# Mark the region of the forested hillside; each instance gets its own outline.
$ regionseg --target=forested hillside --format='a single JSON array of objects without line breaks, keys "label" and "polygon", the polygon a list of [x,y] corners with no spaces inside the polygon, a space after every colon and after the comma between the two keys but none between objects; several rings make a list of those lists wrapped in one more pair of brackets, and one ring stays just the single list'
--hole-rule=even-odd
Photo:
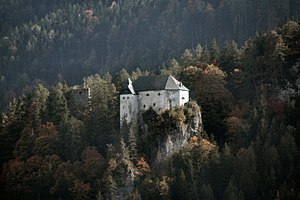
[{"label": "forested hillside", "polygon": [[[131,70],[122,69],[113,75],[106,73],[90,75],[85,78],[86,85],[91,88],[91,99],[87,107],[77,105],[71,90],[75,89],[62,80],[65,76],[60,77],[62,81],[50,86],[41,80],[32,90],[13,100],[1,116],[0,136],[1,170],[1,199],[166,199],[222,199],[226,200],[239,199],[273,199],[289,200],[300,198],[300,151],[300,98],[299,93],[300,23],[290,21],[283,26],[264,33],[253,34],[241,48],[233,41],[219,46],[217,40],[213,40],[207,45],[196,45],[181,51],[180,56],[164,63],[160,68],[146,70],[138,68]],[[120,132],[118,110],[118,98],[120,89],[129,76],[133,81],[141,75],[156,75],[172,74],[190,89],[191,103],[184,107],[178,107],[158,114],[150,110],[142,114],[144,126],[134,127],[123,124]],[[201,107],[203,123],[197,122],[198,129],[185,145],[180,147],[170,155],[158,157],[158,150],[166,144],[167,139],[188,130]],[[74,68],[81,63],[76,61],[81,57],[74,56]],[[72,70],[80,76],[81,70]],[[45,49],[41,48],[37,53],[42,53]],[[80,56],[85,54],[88,50],[83,50]],[[36,72],[33,68],[28,74]],[[211,3],[212,7],[220,5]],[[53,43],[49,43],[49,51]],[[95,58],[99,58],[95,50]],[[87,41],[93,37],[86,37]],[[57,41],[56,45],[63,45]],[[6,82],[6,77],[1,80]]]},{"label": "forested hillside", "polygon": [[235,40],[238,44],[243,45],[245,40],[257,31],[267,31],[284,24],[290,19],[297,21],[299,17],[300,2],[294,0],[284,1],[276,0],[272,1],[266,0],[261,1],[245,0],[238,1],[234,0],[171,0],[160,1],[148,0],[120,0],[116,1],[106,0],[90,1],[68,0],[39,1],[1,0],[0,7],[0,92],[1,100],[0,105],[1,109],[22,92],[31,91],[33,86],[38,83],[42,83],[48,86],[56,82],[65,80],[69,84],[78,83],[83,77],[96,73],[115,73],[124,67],[130,71],[138,67],[142,69],[155,69],[172,58],[179,58],[182,51],[187,48],[194,48],[198,43],[208,46],[214,37],[222,47],[225,41]]}]

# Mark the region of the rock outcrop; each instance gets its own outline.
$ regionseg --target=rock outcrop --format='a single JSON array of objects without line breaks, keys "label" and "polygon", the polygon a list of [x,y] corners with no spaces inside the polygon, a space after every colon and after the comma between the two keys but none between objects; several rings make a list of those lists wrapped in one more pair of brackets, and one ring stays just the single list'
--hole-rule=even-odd
[{"label": "rock outcrop", "polygon": [[168,110],[158,115],[156,115],[151,111],[143,115],[143,121],[141,124],[141,134],[142,145],[145,149],[145,151],[150,161],[157,163],[162,161],[168,158],[180,150],[183,146],[187,145],[190,138],[196,136],[201,137],[201,132],[203,131],[203,127],[200,107],[197,103],[193,102],[188,102],[184,107],[180,107]]}]

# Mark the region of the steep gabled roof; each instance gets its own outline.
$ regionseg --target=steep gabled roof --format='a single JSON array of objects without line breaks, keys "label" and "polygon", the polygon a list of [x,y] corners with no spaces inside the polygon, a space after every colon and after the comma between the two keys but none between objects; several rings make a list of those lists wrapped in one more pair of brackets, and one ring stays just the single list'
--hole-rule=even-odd
[{"label": "steep gabled roof", "polygon": [[170,90],[184,90],[188,91],[188,87],[187,89],[182,83],[178,81],[173,77],[171,75],[167,77],[169,78],[168,79],[166,85],[165,84],[165,89]]},{"label": "steep gabled roof", "polygon": [[120,95],[125,94],[134,94],[132,92],[128,87],[128,85],[124,85],[121,90],[120,93]]},{"label": "steep gabled roof", "polygon": [[141,76],[143,77],[139,77],[137,80],[133,82],[133,86],[135,90],[136,91],[138,92],[141,91],[160,90],[166,89],[165,88],[165,86],[168,79],[168,76]]},{"label": "steep gabled roof", "polygon": [[124,85],[121,90],[120,93],[121,94],[135,94],[135,91],[133,87],[132,82],[130,78],[128,78],[128,85]]},{"label": "steep gabled roof", "polygon": [[159,90],[165,90],[163,89],[172,90],[184,90],[188,91],[188,90],[183,84],[178,81],[173,77],[169,75],[170,76],[143,76],[138,78],[137,80],[133,82],[133,87],[136,92],[144,91]]}]

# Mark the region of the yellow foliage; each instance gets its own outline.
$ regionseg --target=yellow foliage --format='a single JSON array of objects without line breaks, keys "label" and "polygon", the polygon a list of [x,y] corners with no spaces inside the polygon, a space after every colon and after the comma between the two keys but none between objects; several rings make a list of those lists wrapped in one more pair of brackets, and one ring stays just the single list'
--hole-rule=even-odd
[{"label": "yellow foliage", "polygon": [[225,74],[227,73],[223,71],[218,67],[213,64],[211,64],[207,65],[207,66],[203,72],[204,74],[208,74],[215,75],[221,78],[222,79],[224,79],[227,75]]}]

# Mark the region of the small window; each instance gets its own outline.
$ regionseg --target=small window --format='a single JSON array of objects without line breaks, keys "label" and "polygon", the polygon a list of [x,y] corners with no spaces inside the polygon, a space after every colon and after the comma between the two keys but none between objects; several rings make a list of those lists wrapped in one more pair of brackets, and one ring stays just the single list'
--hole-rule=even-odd
[{"label": "small window", "polygon": [[126,98],[129,99],[129,97]]},{"label": "small window", "polygon": [[185,97],[182,97],[182,99],[185,99]]},{"label": "small window", "polygon": [[125,97],[122,98],[125,99]]},{"label": "small window", "polygon": [[77,93],[80,95],[83,93],[80,91]]},{"label": "small window", "polygon": [[158,96],[162,95],[160,94],[162,93],[158,93]]},{"label": "small window", "polygon": [[143,105],[143,108],[146,108],[146,105]]},{"label": "small window", "polygon": [[146,96],[149,96],[149,94],[146,94]]},{"label": "small window", "polygon": [[154,106],[157,104],[153,103],[153,107]]}]

